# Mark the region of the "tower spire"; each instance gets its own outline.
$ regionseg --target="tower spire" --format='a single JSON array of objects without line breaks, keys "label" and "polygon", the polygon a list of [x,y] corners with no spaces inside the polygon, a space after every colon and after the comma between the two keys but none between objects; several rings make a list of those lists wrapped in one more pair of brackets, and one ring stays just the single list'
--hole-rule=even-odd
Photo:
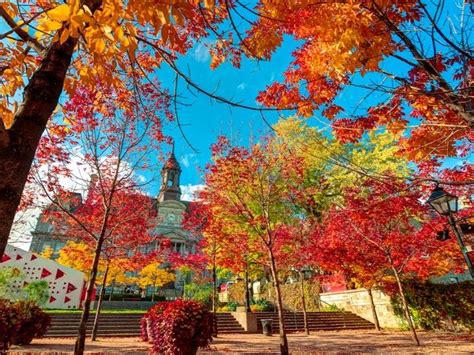
[{"label": "tower spire", "polygon": [[172,149],[170,154],[162,169],[162,184],[160,190],[159,197],[159,201],[162,202],[165,200],[175,200],[179,201],[181,196],[180,184],[179,179],[180,179],[181,169],[179,164],[176,158],[175,153],[174,138],[172,144]]}]

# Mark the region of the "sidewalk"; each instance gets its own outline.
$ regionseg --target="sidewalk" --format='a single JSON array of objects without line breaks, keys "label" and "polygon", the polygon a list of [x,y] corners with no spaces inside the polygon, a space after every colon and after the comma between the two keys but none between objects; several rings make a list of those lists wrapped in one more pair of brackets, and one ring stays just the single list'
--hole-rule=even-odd
[{"label": "sidewalk", "polygon": [[[474,334],[455,334],[428,332],[418,332],[422,347],[414,347],[409,332],[344,331],[324,331],[313,333],[309,337],[302,334],[289,334],[288,337],[291,354],[344,354],[359,353],[400,354],[474,354]],[[279,336],[275,335],[269,337],[258,334],[231,334],[220,336],[212,342],[210,349],[198,352],[202,354],[223,354],[236,353],[261,354],[278,353],[279,347]],[[97,354],[147,354],[150,348],[149,344],[143,342],[138,338],[101,338],[96,342],[86,342],[86,353],[90,355]],[[10,351],[10,355],[43,354],[52,354],[59,355],[72,353],[74,338],[47,338],[34,340],[32,344],[27,346],[13,346]]]}]

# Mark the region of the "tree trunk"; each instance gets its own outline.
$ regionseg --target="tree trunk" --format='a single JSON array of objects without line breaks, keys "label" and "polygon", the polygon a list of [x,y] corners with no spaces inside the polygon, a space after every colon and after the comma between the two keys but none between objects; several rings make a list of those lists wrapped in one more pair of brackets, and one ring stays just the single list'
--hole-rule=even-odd
[{"label": "tree trunk", "polygon": [[216,266],[215,262],[213,262],[212,275],[212,311],[214,314],[215,316],[216,310],[216,304],[217,286],[217,277]]},{"label": "tree trunk", "polygon": [[95,281],[96,281],[100,256],[104,239],[102,232],[101,237],[98,239],[94,255],[93,263],[90,274],[89,280],[87,286],[86,296],[84,304],[75,344],[74,351],[74,355],[81,355],[84,353],[86,333],[86,328],[87,322],[89,318],[90,312],[90,307],[92,299],[92,295],[94,290]]},{"label": "tree trunk", "polygon": [[155,284],[153,284],[152,290],[152,294],[151,301],[154,302],[155,290]]},{"label": "tree trunk", "polygon": [[109,299],[107,300],[112,301],[113,294],[115,283],[115,279],[111,284],[111,291],[110,289]]},{"label": "tree trunk", "polygon": [[412,333],[412,337],[417,346],[421,346],[413,323],[411,317],[407,302],[405,296],[402,284],[400,280],[399,274],[395,267],[391,266],[394,273],[398,287],[404,310],[405,316],[407,320],[410,329]]},{"label": "tree trunk", "polygon": [[7,130],[0,118],[0,260],[4,253],[14,219],[29,172],[37,146],[49,119],[58,102],[63,87],[65,76],[71,60],[77,40],[71,37],[60,46],[59,41],[54,43],[47,52],[40,65],[31,78],[23,93],[23,101],[16,114],[12,126]]},{"label": "tree trunk", "polygon": [[[23,101],[16,112],[12,125],[7,129],[0,119],[0,261],[4,253],[15,216],[39,141],[46,127],[47,123],[59,100],[63,88],[64,82],[78,39],[70,37],[63,43],[56,41],[50,46],[37,69],[33,74],[23,92]],[[102,4],[102,0],[87,0],[83,3],[88,6],[91,11],[95,12]]]},{"label": "tree trunk", "polygon": [[306,335],[308,335],[310,334],[308,324],[306,308],[305,299],[304,280],[304,276],[303,272],[299,271],[300,280],[301,292],[302,308],[304,320],[304,327]]},{"label": "tree trunk", "polygon": [[100,293],[97,307],[91,336],[91,340],[94,341],[96,340],[98,325],[102,302],[105,294],[105,290],[107,279],[109,267],[110,263],[108,262],[106,265],[106,269],[105,269],[103,278],[102,282],[102,286],[101,293]]},{"label": "tree trunk", "polygon": [[376,330],[379,331],[381,330],[380,327],[378,316],[376,310],[375,304],[373,298],[372,289],[370,288],[368,288],[368,294],[369,296],[372,313],[373,318]]},{"label": "tree trunk", "polygon": [[245,290],[244,288],[245,294],[244,292],[245,300],[245,305],[246,311],[247,313],[251,312],[250,307],[250,296],[248,284],[249,284],[248,269],[246,266],[244,277],[244,284]]},{"label": "tree trunk", "polygon": [[217,275],[215,259],[215,254],[213,259],[212,280],[212,311],[214,316],[213,320],[214,324],[213,330],[213,336],[216,337],[218,336],[217,319],[216,313],[217,311],[217,304],[216,306],[217,300]]},{"label": "tree trunk", "polygon": [[271,264],[271,271],[277,304],[277,310],[279,322],[280,349],[280,353],[283,355],[289,355],[288,343],[284,323],[283,306],[279,283],[278,276],[275,259],[272,251],[270,248],[269,252],[269,256]]}]

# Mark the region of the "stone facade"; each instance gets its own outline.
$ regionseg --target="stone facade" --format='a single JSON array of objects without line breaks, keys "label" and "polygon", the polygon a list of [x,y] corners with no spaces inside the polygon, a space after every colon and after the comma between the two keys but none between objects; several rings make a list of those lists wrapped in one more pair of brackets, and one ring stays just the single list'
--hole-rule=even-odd
[{"label": "stone facade", "polygon": [[[341,309],[352,312],[369,321],[374,322],[368,293],[366,289],[357,289],[338,292],[321,293],[320,298],[323,304],[329,304],[334,305]],[[400,328],[400,319],[395,314],[392,307],[389,296],[378,290],[372,290],[372,293],[376,310],[380,325],[383,328],[389,329]]]}]

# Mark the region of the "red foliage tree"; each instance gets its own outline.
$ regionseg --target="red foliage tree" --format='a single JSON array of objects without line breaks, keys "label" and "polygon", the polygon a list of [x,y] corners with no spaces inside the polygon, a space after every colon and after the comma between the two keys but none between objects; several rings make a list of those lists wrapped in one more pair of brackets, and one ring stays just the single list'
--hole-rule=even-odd
[{"label": "red foliage tree", "polygon": [[[414,277],[423,279],[450,271],[459,263],[459,256],[452,260],[453,251],[457,249],[455,243],[444,244],[436,240],[434,231],[427,220],[427,208],[420,203],[420,194],[403,183],[395,182],[390,184],[367,180],[360,187],[348,189],[345,193],[344,206],[332,208],[326,220],[326,227],[315,235],[315,247],[316,257],[326,269],[342,271],[350,276],[354,276],[363,284],[369,287],[375,284],[384,286],[386,290],[391,291],[390,284],[395,284],[404,308],[406,319],[412,332],[414,341],[419,345],[419,341],[412,323],[410,313],[406,302],[402,281],[404,277]],[[454,261],[446,266],[446,260]]]}]

